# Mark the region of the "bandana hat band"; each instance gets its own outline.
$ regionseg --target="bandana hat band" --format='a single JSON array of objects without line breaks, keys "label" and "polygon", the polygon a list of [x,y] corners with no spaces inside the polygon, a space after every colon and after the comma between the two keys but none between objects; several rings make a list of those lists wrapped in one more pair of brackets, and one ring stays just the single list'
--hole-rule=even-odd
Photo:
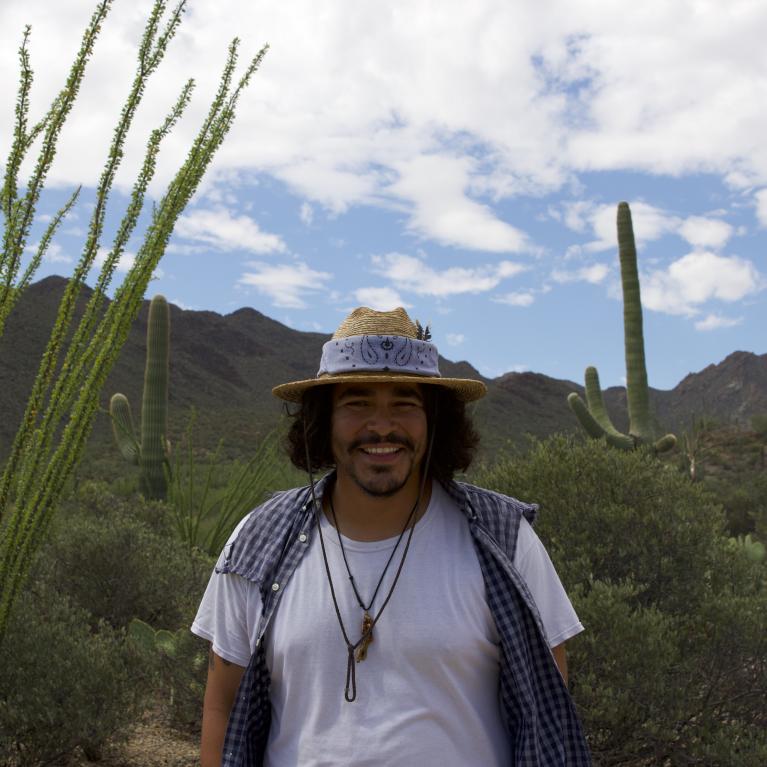
[{"label": "bandana hat band", "polygon": [[319,370],[316,377],[281,384],[273,388],[273,394],[284,401],[299,403],[310,389],[336,384],[359,383],[367,384],[390,383],[417,383],[451,390],[460,401],[469,402],[479,399],[487,393],[486,385],[480,380],[441,376],[437,347],[431,342],[429,329],[412,320],[402,306],[390,311],[378,311],[365,307],[357,307],[345,318],[331,339],[323,344]]},{"label": "bandana hat band", "polygon": [[426,341],[395,335],[356,335],[343,338],[334,338],[324,344],[320,365],[317,377],[353,373],[387,372],[432,377],[440,377],[437,347]]}]

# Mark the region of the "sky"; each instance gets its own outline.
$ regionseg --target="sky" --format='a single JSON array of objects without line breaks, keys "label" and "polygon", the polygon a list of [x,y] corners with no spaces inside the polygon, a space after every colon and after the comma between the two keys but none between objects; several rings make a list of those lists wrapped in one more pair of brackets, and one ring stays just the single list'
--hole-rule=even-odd
[{"label": "sky", "polygon": [[[186,80],[194,76],[197,88],[187,113],[164,145],[151,193],[157,200],[185,156],[215,92],[231,38],[240,37],[243,62],[268,42],[270,49],[241,102],[235,124],[178,225],[147,294],[161,293],[181,308],[227,313],[247,305],[297,330],[331,333],[354,306],[401,307],[432,329],[433,340],[447,359],[468,361],[487,377],[528,370],[581,383],[585,366],[596,364],[604,387],[625,382],[621,292],[615,223],[617,202],[630,202],[638,248],[649,384],[663,390],[737,350],[767,353],[767,45],[767,4],[759,0],[652,0],[631,4],[609,0],[322,0],[190,0],[183,24],[147,89],[112,193],[102,253],[106,253],[125,207],[150,132],[163,118]],[[151,1],[116,0],[101,33],[80,94],[64,130],[29,245],[76,186],[84,185],[80,201],[67,218],[37,275],[70,274],[82,250],[97,181],[135,68],[137,48]],[[2,0],[0,10],[0,163],[10,147],[18,67],[16,54],[25,24],[33,25],[29,47],[35,77],[30,117],[40,117],[62,86],[95,0]],[[142,242],[136,235],[121,262],[118,280]]]}]

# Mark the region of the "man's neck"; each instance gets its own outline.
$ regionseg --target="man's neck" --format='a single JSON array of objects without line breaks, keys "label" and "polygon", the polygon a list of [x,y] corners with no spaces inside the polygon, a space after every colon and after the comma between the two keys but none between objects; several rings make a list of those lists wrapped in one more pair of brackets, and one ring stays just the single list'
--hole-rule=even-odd
[{"label": "man's neck", "polygon": [[416,511],[412,518],[413,523],[425,513],[431,496],[431,480],[424,482],[422,497],[418,498],[421,484],[419,478],[414,476],[401,490],[390,496],[373,496],[363,490],[347,475],[337,475],[333,484],[327,491],[323,501],[323,508],[328,519],[333,525],[333,516],[330,511],[329,495],[332,494],[332,500],[339,529],[344,536],[359,541],[377,541],[397,536],[402,532],[417,500],[419,501]]}]

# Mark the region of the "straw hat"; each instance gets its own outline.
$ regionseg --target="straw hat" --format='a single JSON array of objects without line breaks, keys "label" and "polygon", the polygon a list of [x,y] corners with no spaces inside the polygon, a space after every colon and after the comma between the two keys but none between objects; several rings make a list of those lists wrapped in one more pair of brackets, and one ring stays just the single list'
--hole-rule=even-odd
[{"label": "straw hat", "polygon": [[442,386],[452,390],[461,401],[468,402],[481,398],[487,391],[483,382],[470,379],[444,378],[439,373],[437,347],[429,341],[428,334],[412,321],[403,308],[382,312],[360,306],[346,318],[330,340],[324,344],[319,370],[315,378],[279,385],[272,390],[274,395],[286,401],[299,402],[304,392],[313,387],[331,384],[356,382],[375,383],[403,382]]}]

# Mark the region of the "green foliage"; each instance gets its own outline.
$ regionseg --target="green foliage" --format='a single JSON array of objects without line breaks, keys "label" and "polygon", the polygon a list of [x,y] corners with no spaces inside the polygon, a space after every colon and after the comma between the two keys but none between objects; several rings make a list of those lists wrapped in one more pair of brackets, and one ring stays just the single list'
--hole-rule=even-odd
[{"label": "green foliage", "polygon": [[764,438],[767,437],[767,413],[761,413],[753,416],[751,419],[751,427],[759,436]]},{"label": "green foliage", "polygon": [[537,528],[587,631],[569,644],[572,689],[598,765],[706,764],[711,767],[756,765],[767,748],[763,698],[767,683],[767,570],[750,556],[747,547],[726,537],[723,511],[705,489],[644,451],[618,451],[598,441],[577,442],[560,436],[532,445],[528,455],[504,459],[474,481],[542,506]]},{"label": "green foliage", "polygon": [[0,666],[0,763],[13,767],[33,767],[54,762],[81,746],[89,758],[98,758],[106,739],[120,734],[134,720],[149,689],[145,654],[125,642],[124,633],[102,622],[90,629],[90,614],[74,605],[53,585],[30,583],[12,614],[4,647],[4,659]]},{"label": "green foliage", "polygon": [[281,449],[282,425],[265,436],[254,455],[246,462],[234,461],[226,466],[220,459],[223,441],[212,456],[202,460],[197,456],[193,445],[194,413],[187,429],[184,450],[179,450],[175,457],[170,488],[170,504],[179,538],[190,547],[195,547],[213,556],[218,556],[226,541],[244,515],[266,500],[271,493],[300,484],[304,479],[290,464]]},{"label": "green foliage", "polygon": [[[34,637],[29,655],[11,636],[8,647],[11,666],[38,667],[40,680],[34,675],[29,690],[21,690],[22,676],[8,681],[9,698],[0,693],[0,725],[4,726],[3,700],[14,706],[13,722],[30,721],[30,727],[0,730],[16,733],[25,749],[49,747],[36,722],[52,715],[44,711],[49,699],[56,706],[61,699],[76,703],[103,679],[104,693],[95,694],[95,702],[104,707],[104,717],[96,716],[87,704],[83,713],[56,724],[58,728],[70,727],[60,739],[65,751],[86,743],[93,754],[114,731],[133,722],[138,710],[152,699],[159,700],[172,725],[198,729],[205,678],[205,645],[188,631],[215,561],[179,543],[164,504],[147,501],[137,494],[124,498],[113,495],[105,484],[86,482],[63,506],[54,523],[53,536],[38,552],[30,585],[33,601],[24,598],[15,612],[19,618],[32,604],[46,627],[39,641]],[[58,643],[52,655],[47,643],[57,643],[61,632],[72,632],[72,642],[82,643],[75,653],[68,642]],[[52,678],[57,688],[45,687],[46,662],[59,664]],[[80,673],[78,664],[85,663],[90,652],[99,654],[92,670]],[[114,705],[102,701],[119,684]],[[5,678],[0,670],[0,690],[5,691]],[[152,641],[141,641],[141,627]],[[68,658],[60,659],[58,645]],[[8,749],[17,741],[7,740]]]},{"label": "green foliage", "polygon": [[163,629],[157,630],[139,619],[134,619],[128,626],[128,636],[131,641],[137,644],[141,652],[152,655],[157,665],[160,684],[168,693],[167,703],[171,716],[172,724],[186,729],[195,728],[199,725],[207,671],[206,656],[206,644],[192,634],[186,626],[172,632]]},{"label": "green foliage", "polygon": [[568,403],[586,432],[592,438],[605,440],[608,444],[621,449],[630,450],[643,445],[650,446],[656,452],[664,452],[674,447],[677,438],[670,434],[658,438],[654,421],[651,415],[644,347],[642,311],[635,242],[629,206],[623,201],[618,206],[617,223],[624,310],[624,332],[627,378],[627,394],[629,418],[629,434],[622,434],[614,427],[605,407],[596,367],[587,367],[585,377],[586,405],[576,392],[568,395]]},{"label": "green foliage", "polygon": [[134,432],[130,404],[126,396],[118,392],[111,398],[110,405],[114,436],[121,453],[129,462],[140,465],[140,488],[146,498],[164,500],[167,495],[170,444],[168,440],[168,388],[169,372],[170,316],[167,300],[161,295],[155,295],[150,302],[147,327],[146,358],[142,404],[140,442]]},{"label": "green foliage", "polygon": [[767,473],[752,470],[746,474],[738,471],[732,478],[724,474],[705,476],[704,484],[725,508],[728,534],[735,537],[753,534],[763,542],[767,543]]},{"label": "green foliage", "polygon": [[[147,287],[176,223],[232,124],[240,96],[267,50],[263,48],[246,68],[238,83],[233,84],[239,40],[232,41],[216,95],[185,161],[154,208],[133,265],[104,311],[105,296],[120,257],[137,225],[162,142],[189,104],[194,81],[187,81],[164,121],[153,131],[126,210],[79,324],[72,328],[77,299],[101,246],[107,200],[124,153],[125,141],[151,75],[156,71],[181,21],[185,0],[179,0],[163,26],[167,0],[154,0],[139,48],[135,78],[120,114],[96,192],[96,198],[82,254],[63,297],[22,420],[0,480],[0,518],[5,522],[0,540],[0,642],[4,634],[11,609],[68,481],[80,458],[98,408],[99,393],[126,338]],[[27,121],[32,74],[27,50],[28,28],[19,53],[21,73],[12,146],[6,165],[0,203],[4,223],[3,250],[0,259],[0,332],[21,291],[26,288],[62,218],[76,199],[77,191],[49,225],[26,271],[18,277],[41,192],[56,151],[57,141],[77,94],[98,33],[112,2],[103,0],[94,12],[64,86],[41,121],[30,128]],[[38,137],[42,146],[23,195],[19,191],[18,175],[27,152]]]},{"label": "green foliage", "polygon": [[126,628],[132,619],[138,618],[157,626],[174,629],[179,626],[190,624],[215,561],[179,543],[165,522],[150,520],[168,516],[166,507],[146,502],[139,495],[122,499],[114,495],[103,484],[85,483],[78,493],[62,510],[50,540],[41,550],[40,575],[51,584],[56,584],[76,606],[89,611],[92,623],[105,621],[115,628]]}]

